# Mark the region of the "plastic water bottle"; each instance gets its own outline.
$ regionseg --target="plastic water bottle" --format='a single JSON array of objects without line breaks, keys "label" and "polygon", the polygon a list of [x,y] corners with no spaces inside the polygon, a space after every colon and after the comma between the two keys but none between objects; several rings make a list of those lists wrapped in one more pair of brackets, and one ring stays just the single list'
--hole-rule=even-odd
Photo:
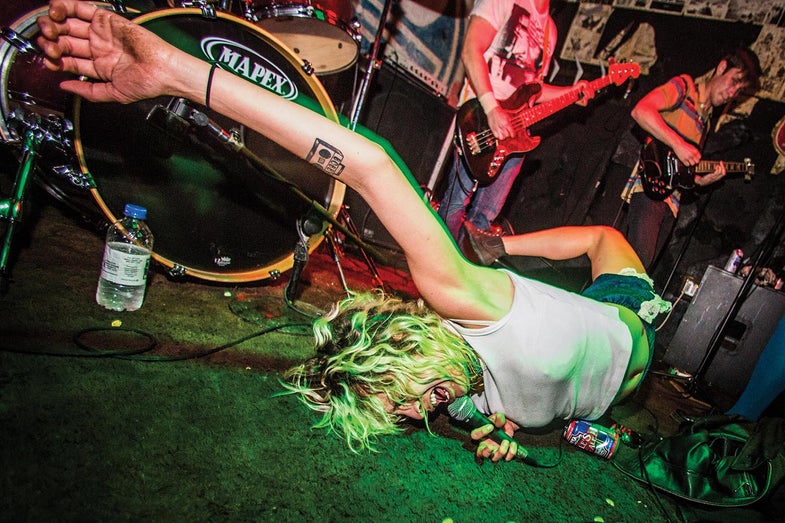
[{"label": "plastic water bottle", "polygon": [[153,243],[153,236],[145,221],[147,214],[146,208],[132,204],[126,204],[124,210],[124,218],[109,227],[107,233],[101,272],[96,293],[96,302],[108,309],[118,311],[133,311],[139,309],[143,303]]}]

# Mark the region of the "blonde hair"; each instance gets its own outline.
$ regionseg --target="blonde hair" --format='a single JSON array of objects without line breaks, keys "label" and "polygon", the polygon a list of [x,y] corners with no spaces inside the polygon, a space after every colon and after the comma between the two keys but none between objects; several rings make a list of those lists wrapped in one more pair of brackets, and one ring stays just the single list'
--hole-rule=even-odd
[{"label": "blonde hair", "polygon": [[377,292],[352,295],[335,304],[326,316],[315,321],[314,330],[317,355],[287,372],[285,387],[292,393],[297,393],[305,405],[324,416],[314,425],[343,435],[352,450],[365,449],[373,450],[372,440],[379,435],[399,432],[402,416],[387,411],[379,395],[384,394],[394,407],[421,400],[411,384],[426,384],[435,380],[448,379],[469,390],[481,379],[481,366],[477,355],[462,338],[445,328],[441,318],[426,307],[422,301],[406,302]]}]

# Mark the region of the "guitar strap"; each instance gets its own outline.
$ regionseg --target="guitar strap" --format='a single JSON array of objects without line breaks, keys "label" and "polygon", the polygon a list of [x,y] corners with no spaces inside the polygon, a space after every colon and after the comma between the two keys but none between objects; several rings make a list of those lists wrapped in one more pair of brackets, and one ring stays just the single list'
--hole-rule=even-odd
[{"label": "guitar strap", "polygon": [[537,78],[540,83],[544,82],[545,70],[551,58],[548,51],[549,49],[548,43],[549,39],[550,17],[546,18],[546,23],[544,32],[543,41],[542,62],[539,70],[537,74]]}]

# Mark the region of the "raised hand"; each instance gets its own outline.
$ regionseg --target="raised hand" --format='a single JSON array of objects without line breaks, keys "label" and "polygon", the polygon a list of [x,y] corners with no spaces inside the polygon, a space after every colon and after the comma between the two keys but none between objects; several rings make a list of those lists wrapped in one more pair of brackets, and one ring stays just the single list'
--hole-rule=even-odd
[{"label": "raised hand", "polygon": [[126,103],[167,94],[176,96],[178,87],[174,80],[177,69],[190,66],[188,57],[145,29],[108,10],[96,6],[91,3],[74,0],[51,0],[49,14],[38,19],[41,34],[38,39],[38,44],[46,56],[45,65],[52,70],[60,70],[88,77],[96,81],[65,80],[60,87],[92,101],[111,101]]}]

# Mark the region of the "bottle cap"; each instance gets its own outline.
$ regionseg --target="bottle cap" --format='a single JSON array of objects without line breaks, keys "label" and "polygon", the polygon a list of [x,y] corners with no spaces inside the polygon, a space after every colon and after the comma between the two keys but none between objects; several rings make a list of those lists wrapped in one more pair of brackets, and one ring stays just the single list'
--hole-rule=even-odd
[{"label": "bottle cap", "polygon": [[146,219],[147,213],[147,209],[141,206],[129,203],[126,203],[124,210],[124,214],[130,217],[143,220]]}]

